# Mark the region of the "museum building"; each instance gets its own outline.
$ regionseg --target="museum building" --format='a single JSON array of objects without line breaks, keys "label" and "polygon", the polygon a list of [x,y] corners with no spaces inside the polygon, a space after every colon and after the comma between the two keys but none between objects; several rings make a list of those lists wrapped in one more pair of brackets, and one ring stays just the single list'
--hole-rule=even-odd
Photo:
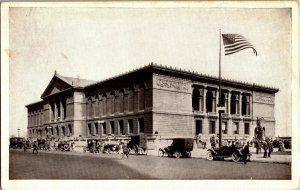
[{"label": "museum building", "polygon": [[[130,136],[143,134],[149,139],[157,138],[164,139],[175,137],[193,137],[200,136],[204,139],[208,139],[213,134],[218,134],[218,119],[217,106],[219,102],[219,78],[193,72],[151,63],[141,68],[101,81],[94,81],[62,76],[56,72],[41,96],[41,101],[26,105],[28,112],[28,118],[27,137],[34,138],[45,138],[46,136],[56,138],[77,138],[125,139]],[[252,139],[257,117],[264,117],[265,136],[275,137],[275,120],[274,116],[275,96],[278,89],[226,79],[222,79],[221,100],[226,112],[222,114],[222,139]]]}]

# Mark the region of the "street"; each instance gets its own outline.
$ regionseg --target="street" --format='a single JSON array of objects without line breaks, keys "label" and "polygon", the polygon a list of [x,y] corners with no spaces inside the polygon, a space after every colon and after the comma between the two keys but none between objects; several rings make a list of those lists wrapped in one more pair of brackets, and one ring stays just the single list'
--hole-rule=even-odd
[{"label": "street", "polygon": [[286,180],[291,179],[291,164],[270,163],[248,162],[245,166],[242,162],[238,163],[230,161],[210,161],[203,159],[194,158],[184,159],[185,158],[178,159],[174,158],[139,155],[130,155],[129,158],[123,158],[118,154],[111,154],[109,155],[84,153],[62,153],[53,151],[53,153],[46,153],[40,150],[39,154],[32,154],[30,150],[26,152],[15,150],[10,150],[9,161],[9,178],[12,179],[99,179],[172,179],[176,180],[183,179],[192,179],[196,180],[207,179],[279,179]]}]

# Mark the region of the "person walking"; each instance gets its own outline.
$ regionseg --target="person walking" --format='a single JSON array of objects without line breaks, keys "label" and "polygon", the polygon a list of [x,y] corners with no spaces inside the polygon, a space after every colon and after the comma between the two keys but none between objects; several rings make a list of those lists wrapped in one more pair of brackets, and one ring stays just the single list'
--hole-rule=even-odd
[{"label": "person walking", "polygon": [[270,138],[267,140],[268,148],[268,156],[270,159],[271,156],[272,151],[273,153],[273,142],[272,138]]},{"label": "person walking", "polygon": [[129,158],[129,150],[127,146],[127,144],[123,143],[122,147],[123,151],[122,158],[126,155],[127,158]]},{"label": "person walking", "polygon": [[242,154],[242,161],[245,163],[243,164],[247,164],[247,159],[249,152],[250,154],[249,146],[249,142],[247,142],[244,146],[241,152]]},{"label": "person walking", "polygon": [[33,145],[33,150],[32,154],[34,154],[35,151],[38,155],[38,146],[36,140]]}]

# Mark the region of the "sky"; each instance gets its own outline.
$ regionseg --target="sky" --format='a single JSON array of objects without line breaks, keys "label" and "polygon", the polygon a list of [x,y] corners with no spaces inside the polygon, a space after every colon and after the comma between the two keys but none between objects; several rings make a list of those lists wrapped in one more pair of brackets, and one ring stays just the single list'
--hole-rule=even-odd
[{"label": "sky", "polygon": [[17,129],[20,128],[20,136],[26,136],[27,120],[27,112],[25,105],[41,100],[40,97],[52,78],[55,70],[61,75],[96,80],[102,80],[146,65],[152,62],[159,64],[180,68],[214,76],[218,76],[220,30],[224,33],[234,33],[242,35],[254,46],[258,53],[257,57],[250,48],[229,56],[224,56],[224,50],[222,44],[222,77],[245,82],[254,83],[279,88],[275,101],[276,136],[291,136],[291,82],[292,78],[291,51],[291,9],[271,9],[203,8],[48,8],[18,8],[10,8],[9,17],[9,127],[9,134],[17,136]]}]

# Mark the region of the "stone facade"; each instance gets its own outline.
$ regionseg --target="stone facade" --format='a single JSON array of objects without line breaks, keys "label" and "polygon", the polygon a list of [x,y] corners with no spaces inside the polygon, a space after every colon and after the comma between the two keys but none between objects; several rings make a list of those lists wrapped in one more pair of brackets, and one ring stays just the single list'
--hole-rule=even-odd
[{"label": "stone facade", "polygon": [[264,117],[264,125],[266,129],[266,135],[274,137],[275,133],[274,103],[275,95],[278,89],[228,80],[222,80],[222,86],[221,101],[219,101],[218,78],[151,64],[137,70],[99,82],[62,76],[55,74],[41,97],[43,101],[27,105],[28,111],[28,137],[37,138],[44,138],[48,136],[56,138],[87,138],[92,137],[106,139],[125,139],[133,135],[144,134],[149,139],[166,139],[174,137],[195,137],[199,134],[203,139],[207,139],[213,134],[219,133],[218,128],[217,104],[225,106],[225,112],[222,116],[222,135],[224,139],[252,139],[255,123],[257,117]]}]

